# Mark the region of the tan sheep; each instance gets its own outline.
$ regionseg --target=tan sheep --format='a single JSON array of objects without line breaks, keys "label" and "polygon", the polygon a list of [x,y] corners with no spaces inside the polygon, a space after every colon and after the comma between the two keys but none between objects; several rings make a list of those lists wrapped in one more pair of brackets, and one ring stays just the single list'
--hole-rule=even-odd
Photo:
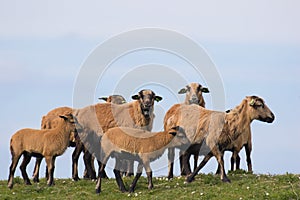
[{"label": "tan sheep", "polygon": [[[276,118],[264,102],[264,100],[256,96],[249,96],[244,99],[240,105],[228,113],[208,110],[201,107],[192,105],[188,106],[182,105],[180,109],[173,115],[173,124],[184,128],[188,137],[192,143],[202,145],[200,150],[202,149],[208,149],[208,152],[204,159],[193,173],[187,177],[187,181],[191,182],[194,177],[212,156],[215,156],[220,166],[220,172],[221,178],[225,183],[230,181],[227,177],[224,168],[223,154],[225,150],[243,134],[247,134],[250,130],[250,125],[253,120],[257,120],[270,123]],[[186,166],[186,160],[182,163]]]},{"label": "tan sheep", "polygon": [[[188,105],[193,104],[200,105],[198,106],[205,107],[205,102],[202,93],[209,93],[209,92],[208,88],[204,87],[198,83],[190,83],[179,91],[178,94],[186,94],[184,104]],[[180,163],[180,167],[181,175],[187,175],[186,172],[187,170],[183,167],[182,163],[183,159],[182,155],[186,156],[184,157],[189,160],[191,155],[195,156],[194,157],[194,170],[197,166],[197,165],[199,154],[199,148],[195,148],[191,147],[184,152],[185,151],[180,151],[180,158],[179,156]],[[175,150],[174,148],[170,148],[169,150],[168,148],[168,169],[169,167],[168,177],[169,179],[173,178],[173,168],[174,164]],[[166,131],[169,128],[167,124],[170,119],[170,118],[177,109],[180,108],[180,104],[175,104],[172,108],[168,110],[164,118],[164,126]],[[189,170],[190,172],[190,164],[187,165]]]},{"label": "tan sheep", "polygon": [[30,185],[30,181],[26,172],[26,167],[30,161],[32,156],[37,157],[45,157],[48,169],[49,177],[47,183],[49,187],[54,184],[53,176],[55,165],[55,161],[56,157],[62,155],[68,147],[70,135],[73,133],[77,134],[77,131],[81,131],[81,126],[77,122],[76,118],[70,113],[66,113],[60,116],[64,120],[61,120],[57,127],[53,129],[45,129],[41,130],[33,129],[22,129],[18,131],[11,137],[10,144],[10,149],[12,157],[12,162],[10,166],[10,170],[8,184],[8,188],[13,188],[13,183],[14,173],[19,160],[23,154],[23,161],[20,167],[25,184]]},{"label": "tan sheep", "polygon": [[[116,158],[116,164],[114,169],[114,173],[116,177],[116,181],[120,190],[124,193],[126,190],[122,178],[120,175],[120,164],[122,159],[134,160],[139,162],[137,169],[137,173],[130,187],[129,192],[134,192],[136,184],[142,173],[143,168],[145,168],[148,180],[148,188],[151,189],[153,188],[152,177],[152,170],[149,163],[161,157],[167,147],[180,147],[189,143],[185,135],[184,130],[179,127],[174,127],[168,131],[153,133],[147,131],[136,129],[124,127],[116,127],[108,130],[104,135],[101,140],[101,156],[102,165],[98,174],[104,171],[105,165],[110,157]],[[101,193],[101,177],[99,174],[96,187],[96,193]]]},{"label": "tan sheep", "polygon": [[[55,109],[54,109],[47,113],[47,115],[43,116],[41,126],[42,129],[49,129],[56,128],[58,125],[61,119],[59,116],[67,112],[72,112],[73,110],[72,108],[68,107],[60,107]],[[72,177],[75,181],[79,180],[78,173],[78,159],[82,151],[86,151],[83,145],[79,139],[75,141],[75,137],[74,139],[72,133],[70,140],[70,146],[75,147],[75,148],[72,155]],[[89,165],[88,160],[90,159],[86,158],[87,154],[85,154],[84,159],[86,168],[84,173],[84,177],[94,179],[96,179],[95,168],[94,170],[93,159]],[[102,97],[98,99],[104,100],[109,103],[113,103],[120,104],[126,103],[126,101],[124,97],[120,95],[111,95],[107,97]],[[35,165],[33,174],[33,178],[34,182],[39,182],[39,169],[42,158],[37,157]],[[46,176],[48,179],[48,171],[46,168]]]},{"label": "tan sheep", "polygon": [[162,100],[162,97],[156,95],[153,91],[149,90],[141,90],[137,95],[133,95],[132,98],[134,101],[120,105],[108,103],[92,105],[84,108],[75,110],[73,115],[77,116],[79,122],[83,125],[85,134],[81,134],[81,139],[85,146],[92,154],[99,151],[99,140],[108,129],[119,126],[136,128],[150,131],[152,129],[154,114],[153,112],[154,108],[154,101],[158,102]]}]

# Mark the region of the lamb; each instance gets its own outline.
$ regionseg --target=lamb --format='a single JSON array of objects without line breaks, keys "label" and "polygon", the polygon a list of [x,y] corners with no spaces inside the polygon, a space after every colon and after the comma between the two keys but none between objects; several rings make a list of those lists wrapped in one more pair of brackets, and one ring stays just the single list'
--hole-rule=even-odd
[{"label": "lamb", "polygon": [[[104,171],[105,165],[110,157],[116,158],[116,163],[113,171],[116,177],[116,181],[120,190],[124,193],[126,190],[122,178],[120,175],[120,164],[122,159],[127,159],[134,160],[138,161],[137,173],[130,187],[129,192],[134,192],[136,184],[142,173],[143,167],[145,168],[148,180],[148,189],[153,189],[152,176],[152,170],[150,166],[150,162],[154,161],[162,156],[166,148],[171,147],[181,147],[188,144],[189,142],[186,137],[185,133],[183,129],[179,127],[174,127],[167,131],[165,131],[154,133],[138,129],[123,127],[116,127],[108,130],[104,135],[101,140],[101,153],[100,151],[101,157],[102,165],[98,174]],[[96,193],[101,193],[101,177],[99,174],[98,176],[96,188]]]},{"label": "lamb", "polygon": [[57,127],[53,129],[45,129],[41,130],[33,129],[22,129],[18,131],[11,137],[10,144],[10,149],[12,157],[12,162],[10,166],[10,170],[8,182],[8,188],[13,189],[13,183],[14,173],[19,160],[23,154],[23,161],[20,167],[24,181],[26,185],[31,185],[30,181],[26,172],[26,167],[30,161],[32,156],[37,157],[45,157],[48,169],[49,178],[47,182],[48,186],[54,185],[54,181],[53,176],[55,165],[55,161],[56,157],[62,155],[68,147],[70,135],[73,133],[77,134],[77,132],[81,131],[81,127],[78,123],[76,118],[70,113],[66,113],[60,116],[63,120],[61,120]]},{"label": "lamb", "polygon": [[[208,153],[200,164],[193,173],[187,176],[187,182],[191,182],[199,171],[208,161],[211,157],[215,156],[220,166],[220,176],[222,181],[227,182],[231,182],[226,175],[224,167],[223,155],[225,150],[231,147],[232,143],[242,135],[250,133],[250,125],[253,120],[258,120],[264,122],[271,123],[274,121],[275,117],[271,110],[267,106],[262,98],[255,96],[247,96],[240,105],[239,105],[229,113],[208,110],[201,107],[192,105],[188,106],[182,105],[180,109],[173,115],[173,123],[184,128],[185,128],[187,136],[193,144],[197,144],[202,145],[201,148],[208,149]],[[187,165],[185,160],[183,165]]]},{"label": "lamb", "polygon": [[[205,107],[205,102],[202,93],[209,93],[209,92],[208,88],[204,87],[198,83],[191,83],[184,88],[183,88],[177,93],[180,94],[186,94],[184,104],[188,105],[193,104],[200,105],[198,106]],[[186,169],[183,167],[182,162],[183,156],[181,155],[186,155],[186,157],[190,158],[191,155],[194,155],[194,170],[197,166],[197,165],[199,154],[199,148],[195,148],[191,147],[185,152],[181,151],[180,154],[180,163],[181,175],[186,175]],[[168,162],[169,170],[168,177],[169,179],[173,178],[173,168],[174,162],[175,150],[174,148],[170,148],[169,150],[168,148],[168,156],[169,164]],[[180,104],[177,104],[168,110],[164,118],[164,127],[166,128],[168,120],[174,114],[172,113],[180,107]],[[187,164],[188,168],[190,169],[190,164]]]},{"label": "lamb", "polygon": [[[47,115],[42,117],[41,128],[44,129],[49,129],[56,128],[61,119],[59,116],[66,112],[72,112],[73,110],[72,108],[68,107],[59,107],[47,113]],[[79,139],[75,140],[76,139],[71,136],[70,141],[70,146],[75,148],[72,155],[72,177],[75,181],[79,180],[78,173],[78,159],[80,155],[81,152],[85,150],[83,145]],[[102,97],[98,99],[107,101],[108,102],[120,104],[125,103],[126,101],[124,97],[120,95],[111,95],[107,97]],[[96,179],[95,171],[93,165],[85,162],[86,170],[85,168],[84,176],[89,178]],[[39,169],[42,158],[38,157],[37,156],[34,170],[33,177],[33,181],[35,182],[39,182]],[[46,177],[48,177],[47,171],[49,170],[46,170]],[[87,160],[84,156],[84,161]]]},{"label": "lamb", "polygon": [[158,102],[162,100],[162,97],[156,95],[153,91],[149,90],[141,90],[137,95],[133,95],[132,98],[134,101],[120,105],[108,103],[103,104],[99,104],[88,106],[84,108],[75,110],[73,115],[77,116],[79,122],[83,125],[84,129],[84,134],[81,134],[80,138],[84,145],[89,151],[85,153],[94,153],[99,151],[99,143],[101,138],[106,131],[111,128],[120,126],[136,128],[150,131],[152,129],[154,114],[153,112],[154,108],[154,101]]}]

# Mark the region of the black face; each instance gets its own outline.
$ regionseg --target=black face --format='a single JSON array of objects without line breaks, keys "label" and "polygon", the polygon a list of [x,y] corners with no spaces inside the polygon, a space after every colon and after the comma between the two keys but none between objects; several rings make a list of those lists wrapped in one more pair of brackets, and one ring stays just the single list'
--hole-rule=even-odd
[{"label": "black face", "polygon": [[140,91],[139,94],[141,103],[141,107],[143,114],[146,118],[149,118],[153,110],[154,100],[155,95],[154,92],[150,91],[152,92],[146,91]]}]

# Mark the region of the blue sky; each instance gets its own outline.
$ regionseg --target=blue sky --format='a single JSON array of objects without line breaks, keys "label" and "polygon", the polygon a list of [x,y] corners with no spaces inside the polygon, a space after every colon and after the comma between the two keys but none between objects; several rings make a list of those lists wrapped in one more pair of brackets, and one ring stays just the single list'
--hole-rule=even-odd
[{"label": "blue sky", "polygon": [[[297,124],[300,112],[300,28],[297,22],[300,17],[298,10],[300,3],[296,1],[246,1],[242,3],[238,1],[217,2],[193,1],[184,4],[178,1],[151,2],[137,1],[108,2],[91,1],[83,5],[72,1],[29,1],[23,2],[9,1],[0,1],[0,82],[2,111],[0,115],[2,135],[0,146],[1,162],[0,179],[7,179],[10,162],[9,141],[12,134],[19,129],[27,127],[39,128],[41,117],[52,109],[61,106],[72,106],[74,83],[83,63],[97,46],[108,39],[125,31],[147,27],[156,27],[176,31],[192,39],[204,48],[214,63],[222,79],[225,93],[225,108],[231,108],[239,104],[245,96],[255,94],[263,97],[276,116],[274,124],[252,123],[253,142],[253,152],[252,156],[254,173],[300,173],[300,160],[296,159],[299,154],[300,129]],[[163,52],[147,50],[129,54],[112,63],[108,71],[100,81],[94,94],[96,103],[97,97],[111,94],[114,84],[129,71],[150,63],[160,64],[185,75],[185,81],[206,84],[204,78],[192,73],[191,66],[176,56]],[[167,109],[173,104],[184,99],[161,86],[148,84],[147,86],[166,99],[157,104],[155,110],[156,115],[154,131],[162,129],[162,118]],[[66,153],[57,159],[55,177],[71,177],[71,154],[73,149],[68,149]],[[157,175],[166,175],[167,159],[164,157],[152,165]],[[203,172],[213,172],[216,167],[215,161],[211,161]],[[209,93],[205,98],[208,108],[213,108],[212,97]],[[245,168],[244,151],[241,151],[242,167]],[[169,74],[157,74],[158,78],[165,79]],[[33,160],[27,170],[31,175]],[[131,94],[124,93],[128,101]],[[80,174],[82,174],[82,163],[80,159]],[[18,168],[15,174],[21,176]],[[138,88],[144,86],[136,86],[131,93]],[[229,166],[228,154],[225,158]]]}]

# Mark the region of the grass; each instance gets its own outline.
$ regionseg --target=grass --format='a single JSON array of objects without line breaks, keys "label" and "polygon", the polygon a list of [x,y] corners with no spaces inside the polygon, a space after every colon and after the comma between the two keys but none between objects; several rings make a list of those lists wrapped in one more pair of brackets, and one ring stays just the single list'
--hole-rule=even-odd
[{"label": "grass", "polygon": [[[154,178],[154,190],[147,190],[147,180],[143,176],[139,181],[135,193],[121,193],[118,189],[114,179],[104,180],[102,184],[102,191],[100,195],[95,195],[95,182],[87,180],[82,180],[75,182],[70,179],[58,179],[55,181],[56,185],[52,187],[47,187],[45,179],[41,179],[40,183],[27,186],[23,184],[23,180],[19,177],[15,177],[15,184],[12,190],[7,189],[7,181],[0,181],[0,199],[85,199],[83,200],[100,198],[105,199],[167,199],[177,200],[182,199],[259,199],[300,199],[300,175],[293,174],[277,175],[253,174],[246,173],[243,171],[229,172],[228,176],[233,183],[222,183],[217,175],[209,174],[199,174],[194,182],[185,185],[183,177],[177,177],[169,181],[165,177],[158,178]],[[133,178],[124,178],[125,185],[128,187]]]}]

